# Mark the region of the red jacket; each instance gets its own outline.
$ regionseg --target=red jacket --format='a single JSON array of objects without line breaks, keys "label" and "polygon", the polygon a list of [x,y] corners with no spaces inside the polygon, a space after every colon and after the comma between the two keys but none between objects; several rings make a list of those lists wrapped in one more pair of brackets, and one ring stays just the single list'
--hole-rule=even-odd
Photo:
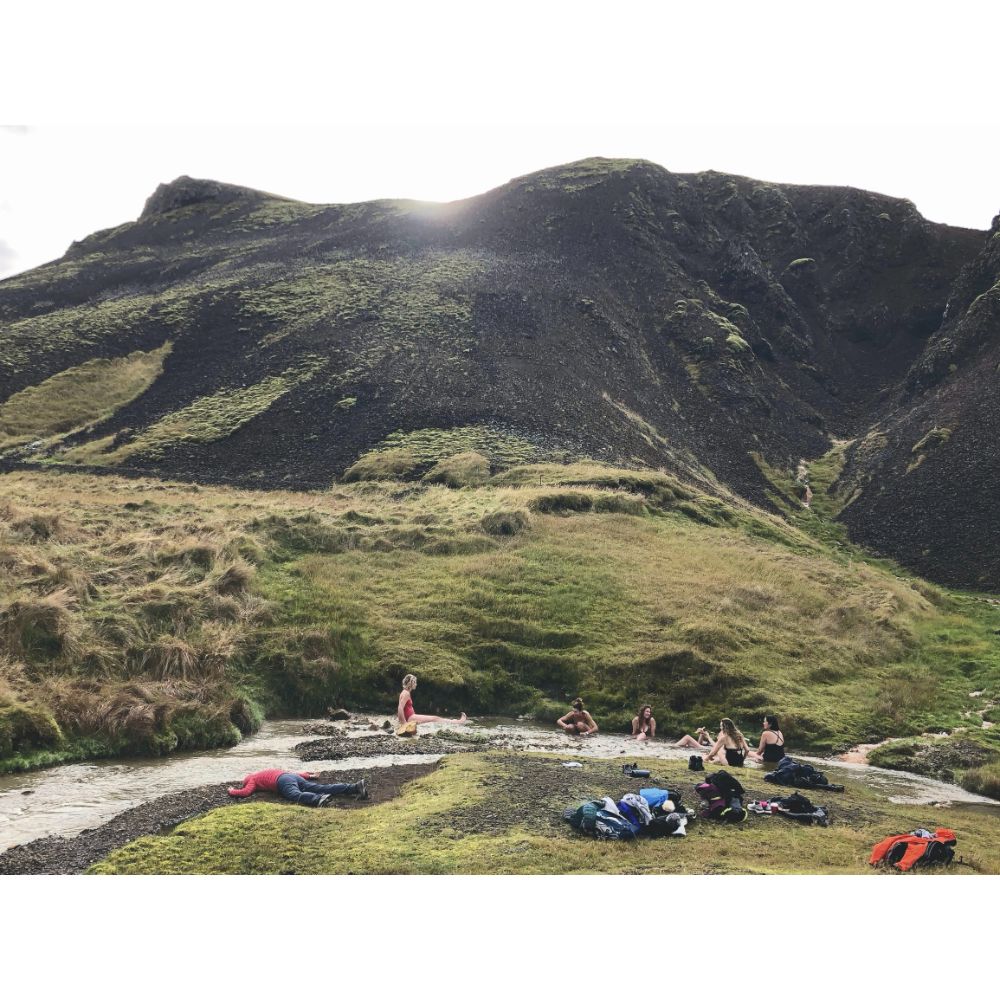
[{"label": "red jacket", "polygon": [[[243,779],[243,787],[239,789],[232,788],[228,790],[229,795],[237,797],[248,797],[256,790],[277,792],[277,779],[283,774],[290,773],[283,769],[272,769],[254,773]],[[301,777],[308,777],[309,772],[296,772]]]},{"label": "red jacket", "polygon": [[945,828],[937,828],[933,838],[926,838],[909,834],[895,835],[885,839],[874,846],[869,863],[874,866],[885,859],[890,849],[899,842],[907,845],[904,855],[897,861],[893,865],[903,871],[909,871],[917,860],[923,856],[929,842],[936,841],[950,846],[955,844],[956,836],[952,830]]}]

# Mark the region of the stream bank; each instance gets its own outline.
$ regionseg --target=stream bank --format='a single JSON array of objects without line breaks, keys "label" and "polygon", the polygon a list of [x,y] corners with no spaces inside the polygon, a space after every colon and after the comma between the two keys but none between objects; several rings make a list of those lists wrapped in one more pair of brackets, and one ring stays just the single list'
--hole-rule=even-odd
[{"label": "stream bank", "polygon": [[[385,732],[382,720],[354,717],[345,721],[285,720],[267,722],[259,733],[233,748],[172,757],[58,766],[45,771],[0,777],[0,850],[0,873],[79,872],[114,849],[138,837],[159,832],[219,806],[232,805],[225,787],[253,771],[275,766],[297,771],[316,768],[330,780],[350,780],[364,772],[374,789],[394,789],[443,758],[473,756],[484,751],[503,752],[528,760],[542,754],[574,759],[610,775],[620,774],[623,762],[640,759],[681,774],[687,784],[695,777],[685,770],[689,752],[664,742],[639,744],[620,735],[602,733],[585,740],[528,720],[485,718],[460,729],[442,725],[425,725],[417,738],[403,740]],[[888,803],[945,808],[952,806],[1000,816],[1000,805],[956,786],[909,773],[798,755],[828,773],[832,781],[860,784]],[[763,767],[747,766],[740,776],[748,788],[763,780]],[[528,770],[524,780],[534,780],[549,770]]]},{"label": "stream bank", "polygon": [[[0,875],[31,874],[74,874],[82,872],[114,850],[143,836],[168,833],[181,823],[218,808],[238,808],[250,800],[229,796],[225,785],[215,784],[164,796],[127,810],[95,829],[85,830],[73,837],[46,837],[11,849],[0,855]],[[331,800],[330,808],[351,809],[371,807],[396,797],[404,784],[431,771],[434,764],[411,764],[380,769],[375,778],[369,770],[356,769],[320,772],[319,782],[352,781],[367,777],[370,798],[361,802],[350,796],[339,796]],[[258,801],[283,802],[276,794],[258,793],[254,798]],[[288,808],[301,808],[288,803]]]}]

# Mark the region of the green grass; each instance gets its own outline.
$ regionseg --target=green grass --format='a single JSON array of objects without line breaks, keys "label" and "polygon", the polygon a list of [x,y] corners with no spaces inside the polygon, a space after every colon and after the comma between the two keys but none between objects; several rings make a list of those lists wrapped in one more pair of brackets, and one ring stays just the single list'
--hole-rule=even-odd
[{"label": "green grass", "polygon": [[[873,844],[887,835],[937,823],[954,827],[965,864],[946,870],[955,873],[1000,873],[1000,817],[936,808],[930,818],[926,807],[896,805],[849,779],[844,794],[822,798],[833,819],[828,828],[802,826],[779,817],[754,817],[738,827],[694,820],[684,838],[606,844],[572,830],[560,817],[563,809],[585,799],[627,789],[616,763],[585,760],[583,770],[568,774],[553,757],[470,752],[445,759],[435,771],[405,786],[398,798],[366,809],[312,810],[276,802],[255,802],[219,809],[183,824],[167,835],[142,838],[118,850],[90,869],[97,874],[525,874],[614,873],[876,874],[867,862]],[[682,762],[645,761],[668,787],[682,789],[687,805],[696,806],[692,778]],[[767,797],[775,792],[755,771],[741,777],[753,797]]]},{"label": "green grass", "polygon": [[0,448],[8,448],[14,445],[67,433],[104,419],[145,391],[159,376],[172,346],[168,340],[161,348],[147,352],[138,351],[121,358],[108,359],[98,358],[66,370],[12,396],[0,407]]},{"label": "green grass", "polygon": [[435,463],[459,455],[473,452],[481,455],[497,467],[507,467],[526,461],[530,461],[538,455],[539,449],[522,437],[481,425],[470,425],[445,429],[427,428],[407,432],[397,431],[389,435],[368,454],[391,450],[400,450],[411,454],[418,463]]},{"label": "green grass", "polygon": [[490,478],[490,463],[486,457],[474,451],[466,451],[440,459],[423,478],[427,483],[439,483],[456,488],[483,484]]},{"label": "green grass", "polygon": [[314,361],[286,371],[283,375],[271,377],[251,386],[224,390],[198,399],[189,405],[169,414],[139,433],[132,439],[116,447],[113,436],[86,443],[58,454],[54,461],[72,464],[101,465],[115,465],[134,455],[158,455],[171,446],[188,442],[206,443],[227,437],[244,424],[263,413],[297,384],[309,378],[320,365]]},{"label": "green grass", "polygon": [[[67,742],[84,738],[158,751],[230,738],[251,704],[273,711],[315,712],[332,703],[391,710],[404,673],[420,676],[419,704],[429,711],[550,715],[581,694],[606,730],[624,727],[640,703],[651,702],[663,732],[683,731],[728,715],[752,733],[764,711],[776,712],[795,747],[820,750],[971,725],[968,714],[985,706],[968,693],[1000,688],[999,612],[994,604],[942,590],[763,511],[660,472],[579,463],[514,466],[478,486],[363,481],[316,493],[257,492],[51,472],[7,474],[9,503],[0,508],[0,671],[12,701],[34,705],[56,724]],[[39,748],[59,751],[59,739],[32,748],[28,732],[7,750],[11,758]]]}]

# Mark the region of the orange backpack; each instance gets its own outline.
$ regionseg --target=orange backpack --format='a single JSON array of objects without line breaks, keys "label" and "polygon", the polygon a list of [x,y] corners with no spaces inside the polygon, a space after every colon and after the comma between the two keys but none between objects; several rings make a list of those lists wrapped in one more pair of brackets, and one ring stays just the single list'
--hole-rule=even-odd
[{"label": "orange backpack", "polygon": [[876,844],[873,849],[868,863],[875,865],[884,862],[892,865],[902,871],[908,871],[917,864],[951,863],[957,838],[953,830],[938,827],[933,836],[922,836],[916,832],[891,836]]}]

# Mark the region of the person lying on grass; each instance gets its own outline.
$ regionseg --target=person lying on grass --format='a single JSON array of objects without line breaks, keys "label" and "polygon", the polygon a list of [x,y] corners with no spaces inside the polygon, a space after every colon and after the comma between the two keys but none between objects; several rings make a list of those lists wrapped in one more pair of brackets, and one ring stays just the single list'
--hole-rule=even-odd
[{"label": "person lying on grass", "polygon": [[632,736],[638,741],[643,741],[655,738],[656,721],[652,714],[652,707],[648,704],[641,707],[637,716],[632,719]]},{"label": "person lying on grass", "polygon": [[417,723],[441,722],[457,724],[466,724],[468,721],[466,713],[462,712],[459,719],[450,719],[438,716],[417,714],[414,709],[412,699],[412,692],[417,686],[417,677],[412,674],[407,674],[402,680],[402,690],[399,697],[397,711],[397,716],[400,726],[404,726],[410,722]]},{"label": "person lying on grass", "polygon": [[572,702],[572,710],[557,721],[557,725],[566,732],[575,735],[588,736],[598,732],[598,726],[589,713],[585,710],[583,700],[578,698]]},{"label": "person lying on grass", "polygon": [[276,792],[288,801],[306,806],[321,807],[327,806],[333,796],[352,794],[359,799],[368,799],[367,783],[364,778],[355,783],[320,784],[313,781],[318,775],[312,771],[295,773],[277,769],[271,769],[251,774],[244,778],[242,788],[228,788],[228,795],[244,799],[257,791]]}]

